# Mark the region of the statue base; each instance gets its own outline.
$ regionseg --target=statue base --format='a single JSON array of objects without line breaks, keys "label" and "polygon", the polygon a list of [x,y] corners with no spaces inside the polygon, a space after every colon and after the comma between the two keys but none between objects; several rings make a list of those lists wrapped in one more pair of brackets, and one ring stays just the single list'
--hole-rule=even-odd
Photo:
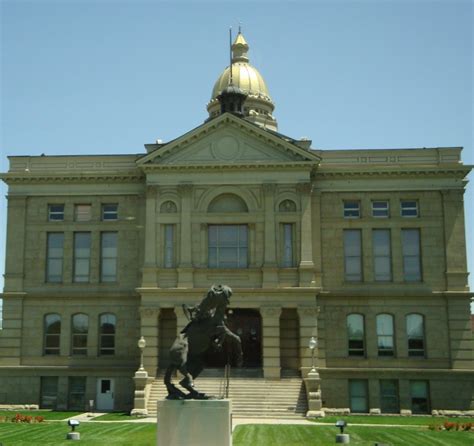
[{"label": "statue base", "polygon": [[157,446],[232,446],[231,405],[231,400],[164,400],[158,401],[158,408]]}]

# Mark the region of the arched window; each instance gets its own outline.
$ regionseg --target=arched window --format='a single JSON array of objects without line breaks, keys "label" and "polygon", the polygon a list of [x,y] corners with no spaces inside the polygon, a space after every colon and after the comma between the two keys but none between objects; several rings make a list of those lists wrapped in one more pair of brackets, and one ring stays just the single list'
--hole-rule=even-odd
[{"label": "arched window", "polygon": [[348,356],[365,356],[365,342],[364,323],[364,319],[363,315],[359,314],[349,314],[347,317],[347,325],[348,347]]},{"label": "arched window", "polygon": [[289,199],[285,199],[287,200],[283,200],[279,205],[279,211],[282,212],[295,212],[296,210],[296,205],[294,201]]},{"label": "arched window", "polygon": [[116,316],[113,314],[108,313],[100,315],[99,328],[99,355],[115,355],[115,345],[116,323]]},{"label": "arched window", "polygon": [[85,314],[79,313],[72,316],[71,347],[72,355],[87,355],[87,343],[89,324],[89,317]]},{"label": "arched window", "polygon": [[163,202],[160,208],[160,212],[163,213],[176,213],[177,211],[177,207],[175,203],[172,201],[170,200]]},{"label": "arched window", "polygon": [[393,316],[389,314],[379,314],[376,318],[377,335],[378,351],[378,356],[394,356],[394,327]]},{"label": "arched window", "polygon": [[44,320],[44,355],[60,355],[60,345],[61,323],[61,318],[59,314],[54,313],[45,315]]},{"label": "arched window", "polygon": [[408,314],[406,317],[406,326],[408,345],[408,356],[415,357],[421,357],[425,356],[424,326],[424,319],[422,315],[418,314]]},{"label": "arched window", "polygon": [[213,213],[225,213],[229,212],[236,213],[248,212],[248,208],[244,200],[238,196],[233,194],[221,194],[212,200],[208,207],[208,212]]}]

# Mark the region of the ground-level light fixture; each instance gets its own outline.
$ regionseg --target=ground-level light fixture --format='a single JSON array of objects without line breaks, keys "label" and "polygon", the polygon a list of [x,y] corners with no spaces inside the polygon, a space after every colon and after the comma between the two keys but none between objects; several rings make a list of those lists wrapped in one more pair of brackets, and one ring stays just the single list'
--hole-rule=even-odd
[{"label": "ground-level light fixture", "polygon": [[66,437],[66,439],[71,440],[80,440],[80,434],[79,432],[75,432],[75,428],[80,425],[80,422],[78,420],[74,419],[70,419],[69,421],[68,419],[68,424],[71,428],[71,432],[68,433]]},{"label": "ground-level light fixture", "polygon": [[137,343],[138,347],[140,350],[141,354],[140,361],[140,365],[139,370],[143,371],[144,370],[143,359],[144,350],[146,346],[146,341],[144,337],[142,336],[141,336]]},{"label": "ground-level light fixture", "polygon": [[337,427],[340,429],[340,433],[342,434],[344,433],[344,429],[347,425],[346,421],[342,420],[338,420],[335,425]]},{"label": "ground-level light fixture", "polygon": [[314,352],[317,345],[317,341],[313,335],[310,340],[308,345],[311,351],[311,360],[312,358],[311,367],[311,372],[315,372],[316,370],[314,364]]}]

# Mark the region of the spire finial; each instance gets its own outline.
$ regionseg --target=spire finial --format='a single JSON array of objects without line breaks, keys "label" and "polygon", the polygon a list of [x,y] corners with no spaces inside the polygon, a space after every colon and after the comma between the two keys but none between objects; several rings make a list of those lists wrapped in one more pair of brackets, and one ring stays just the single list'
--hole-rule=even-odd
[{"label": "spire finial", "polygon": [[238,33],[241,34],[241,23],[239,20],[239,29]]},{"label": "spire finial", "polygon": [[232,85],[233,83],[233,65],[232,46],[232,27],[229,27],[229,47],[230,67],[230,72],[229,85]]}]

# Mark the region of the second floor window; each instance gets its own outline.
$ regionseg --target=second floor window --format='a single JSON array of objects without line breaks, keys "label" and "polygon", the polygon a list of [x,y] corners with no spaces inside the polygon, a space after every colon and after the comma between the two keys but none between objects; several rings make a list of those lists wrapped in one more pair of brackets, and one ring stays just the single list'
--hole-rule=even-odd
[{"label": "second floor window", "polygon": [[164,227],[164,268],[173,268],[175,265],[175,226],[171,224],[166,224]]},{"label": "second floor window", "polygon": [[295,266],[294,263],[294,244],[293,239],[294,229],[294,225],[290,223],[286,223],[282,225],[282,234],[283,238],[282,242],[282,266],[287,268]]},{"label": "second floor window", "polygon": [[64,246],[64,233],[47,233],[47,250],[46,281],[52,283],[61,283],[62,281],[63,266]]},{"label": "second floor window", "polygon": [[117,236],[117,232],[103,232],[101,235],[101,282],[113,282],[117,281]]},{"label": "second floor window", "polygon": [[91,236],[90,232],[78,232],[74,234],[74,282],[89,282],[90,272],[90,256],[91,240]]},{"label": "second floor window", "polygon": [[424,320],[422,315],[418,314],[410,314],[406,316],[406,324],[408,347],[408,356],[413,357],[421,357],[425,356],[424,328]]},{"label": "second floor window", "polygon": [[61,324],[61,318],[59,314],[53,314],[55,313],[45,315],[44,320],[44,355],[60,355],[60,346]]},{"label": "second floor window", "polygon": [[365,346],[364,323],[364,317],[360,314],[349,314],[346,321],[347,323],[348,347],[348,352],[349,356],[359,356],[357,357],[365,356]]},{"label": "second floor window", "polygon": [[209,225],[208,230],[208,263],[210,268],[246,268],[248,261],[248,230],[247,225]]},{"label": "second floor window", "polygon": [[88,316],[80,313],[73,315],[72,320],[72,332],[71,349],[72,355],[87,355],[87,343],[89,323]]},{"label": "second floor window", "polygon": [[413,282],[414,281],[421,281],[422,276],[421,273],[420,238],[420,229],[402,229],[402,244],[403,266],[404,277],[405,281]]},{"label": "second floor window", "polygon": [[362,256],[361,235],[361,231],[357,229],[354,230],[344,230],[344,255],[345,277],[345,281],[362,281]]},{"label": "second floor window", "polygon": [[394,329],[393,316],[389,314],[379,314],[376,318],[377,341],[378,351],[378,356],[394,356]]},{"label": "second floor window", "polygon": [[374,272],[375,281],[388,281],[392,280],[391,267],[391,253],[390,230],[386,229],[374,229],[372,232],[373,252]]},{"label": "second floor window", "polygon": [[49,205],[48,206],[48,220],[51,221],[63,221],[64,219],[64,204],[51,204]]},{"label": "second floor window", "polygon": [[372,201],[372,216],[378,218],[388,218],[389,216],[389,202],[387,201]]}]

